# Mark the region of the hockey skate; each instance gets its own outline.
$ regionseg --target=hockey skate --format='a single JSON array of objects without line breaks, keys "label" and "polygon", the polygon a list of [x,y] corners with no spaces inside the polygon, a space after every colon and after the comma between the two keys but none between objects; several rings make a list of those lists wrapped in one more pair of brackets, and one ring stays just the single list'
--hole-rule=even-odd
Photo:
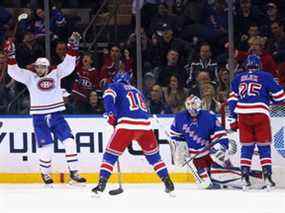
[{"label": "hockey skate", "polygon": [[267,189],[269,191],[276,186],[275,182],[272,180],[272,176],[267,174],[264,174],[264,187],[263,185],[262,189]]},{"label": "hockey skate", "polygon": [[42,172],[41,177],[43,181],[47,187],[52,187],[53,182],[54,184],[52,177],[48,174],[43,174]]},{"label": "hockey skate", "polygon": [[69,183],[71,185],[79,185],[84,186],[86,182],[86,179],[80,176],[78,172],[79,171],[70,171],[70,179],[71,179]]},{"label": "hockey skate", "polygon": [[101,177],[100,177],[98,185],[94,188],[93,187],[92,191],[96,197],[100,197],[100,195],[105,189],[107,184],[107,180],[105,178]]},{"label": "hockey skate", "polygon": [[246,191],[250,189],[252,185],[251,184],[249,177],[249,175],[243,175],[241,179],[241,182],[243,191]]},{"label": "hockey skate", "polygon": [[165,185],[165,192],[169,194],[171,197],[175,197],[175,195],[173,193],[174,189],[174,185],[172,181],[169,176],[166,177],[162,179],[162,180]]}]

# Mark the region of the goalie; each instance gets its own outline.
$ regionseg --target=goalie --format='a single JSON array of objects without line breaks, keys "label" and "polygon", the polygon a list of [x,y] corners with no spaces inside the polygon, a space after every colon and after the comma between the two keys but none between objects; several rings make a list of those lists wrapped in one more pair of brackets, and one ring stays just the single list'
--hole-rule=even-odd
[{"label": "goalie", "polygon": [[[170,129],[170,134],[172,141],[174,141],[176,145],[175,152],[175,163],[181,166],[188,165],[194,174],[193,174],[197,182],[200,182],[203,188],[212,189],[216,189],[221,188],[221,184],[211,180],[211,168],[215,165],[219,165],[224,168],[232,167],[228,155],[236,153],[236,145],[231,145],[229,151],[229,141],[227,137],[227,133],[216,117],[214,113],[201,109],[201,101],[198,97],[191,95],[185,100],[185,106],[187,110],[177,113]],[[194,167],[191,161],[186,163],[186,158],[192,155],[196,157],[193,160]],[[211,152],[214,152],[214,157],[210,156]],[[219,161],[218,164],[215,162]]]}]

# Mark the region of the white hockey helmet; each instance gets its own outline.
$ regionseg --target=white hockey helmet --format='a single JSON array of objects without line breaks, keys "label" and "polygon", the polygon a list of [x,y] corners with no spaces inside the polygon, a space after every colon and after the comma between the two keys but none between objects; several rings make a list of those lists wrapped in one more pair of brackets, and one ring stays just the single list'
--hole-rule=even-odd
[{"label": "white hockey helmet", "polygon": [[50,63],[48,59],[46,58],[41,57],[39,58],[38,58],[34,64],[36,66],[44,66],[49,67],[50,65]]},{"label": "white hockey helmet", "polygon": [[185,105],[185,107],[190,114],[190,115],[195,117],[196,116],[198,115],[199,111],[200,111],[202,106],[202,102],[200,98],[194,95],[190,95],[190,96],[186,98]]},{"label": "white hockey helmet", "polygon": [[36,72],[39,76],[43,76],[47,74],[49,66],[50,66],[50,63],[48,59],[46,58],[38,58],[34,64]]}]

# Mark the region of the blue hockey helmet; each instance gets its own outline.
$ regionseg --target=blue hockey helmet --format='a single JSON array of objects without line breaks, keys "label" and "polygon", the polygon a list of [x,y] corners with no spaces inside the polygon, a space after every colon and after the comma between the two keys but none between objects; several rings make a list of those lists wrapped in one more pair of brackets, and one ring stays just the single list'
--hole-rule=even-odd
[{"label": "blue hockey helmet", "polygon": [[246,67],[249,71],[254,70],[259,70],[261,67],[261,61],[259,56],[255,55],[248,55],[246,62]]},{"label": "blue hockey helmet", "polygon": [[116,83],[120,82],[128,84],[130,84],[131,80],[131,77],[128,73],[124,72],[118,72],[113,78],[113,82],[118,82]]},{"label": "blue hockey helmet", "polygon": [[190,95],[190,96],[186,98],[185,103],[185,107],[191,116],[196,117],[201,109],[202,107],[202,102],[200,98],[196,96],[192,95]]}]

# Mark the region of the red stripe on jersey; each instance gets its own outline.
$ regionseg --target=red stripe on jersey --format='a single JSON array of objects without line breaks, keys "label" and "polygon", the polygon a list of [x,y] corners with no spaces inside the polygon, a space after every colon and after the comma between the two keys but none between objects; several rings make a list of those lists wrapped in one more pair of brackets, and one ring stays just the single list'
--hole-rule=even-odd
[{"label": "red stripe on jersey", "polygon": [[240,162],[241,165],[249,165],[250,167],[251,163],[251,160],[248,160],[242,159]]},{"label": "red stripe on jersey", "polygon": [[216,135],[215,135],[212,137],[211,138],[212,141],[214,141],[221,137],[226,135],[226,133],[220,133]]},{"label": "red stripe on jersey", "polygon": [[267,164],[271,164],[272,163],[271,159],[262,159],[264,160],[260,160],[261,165]]},{"label": "red stripe on jersey", "polygon": [[238,103],[236,107],[238,108],[249,109],[262,108],[268,110],[270,110],[268,108],[262,105],[256,104],[258,105],[251,105],[245,106],[247,105],[240,105]]},{"label": "red stripe on jersey", "polygon": [[157,164],[154,166],[155,171],[156,171],[166,166],[164,162],[161,162]]},{"label": "red stripe on jersey", "polygon": [[109,164],[105,163],[102,163],[101,166],[101,168],[105,168],[110,171],[113,171],[113,166]]},{"label": "red stripe on jersey", "polygon": [[142,121],[133,121],[127,120],[123,120],[118,123],[119,124],[127,124],[142,125],[149,125],[152,123],[149,121],[144,121],[146,122]]}]

